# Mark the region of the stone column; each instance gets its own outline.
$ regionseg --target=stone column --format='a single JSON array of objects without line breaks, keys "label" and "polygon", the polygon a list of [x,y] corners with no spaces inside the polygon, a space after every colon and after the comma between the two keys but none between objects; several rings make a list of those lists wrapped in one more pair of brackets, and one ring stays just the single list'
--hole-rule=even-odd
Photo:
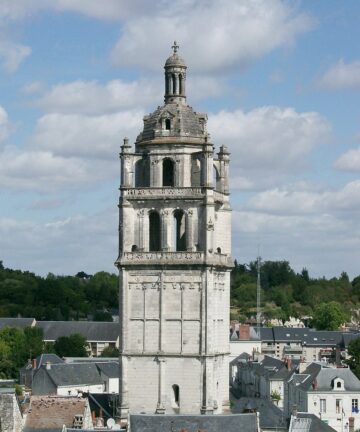
[{"label": "stone column", "polygon": [[162,164],[160,160],[158,159],[152,159],[151,161],[150,186],[151,187],[162,187]]},{"label": "stone column", "polygon": [[145,223],[146,217],[144,209],[142,209],[137,212],[137,219],[138,230],[137,228],[138,236],[138,247],[140,251],[142,251],[147,250],[148,242],[146,242],[146,228],[148,228],[148,220],[145,228]]},{"label": "stone column", "polygon": [[169,232],[169,210],[165,209],[164,208],[161,212],[162,235],[161,242],[162,250],[166,252],[170,251]]},{"label": "stone column", "polygon": [[128,342],[128,325],[127,327],[128,319],[128,281],[127,274],[124,268],[119,268],[119,318],[120,326],[119,349],[120,354],[119,361],[119,402],[118,415],[121,419],[126,420],[128,415],[129,406],[128,393],[128,373],[127,362],[128,360],[126,354]]},{"label": "stone column", "polygon": [[156,409],[155,413],[158,414],[165,414],[165,407],[163,403],[164,388],[165,363],[165,359],[157,357],[158,369],[158,400]]},{"label": "stone column", "polygon": [[195,249],[193,237],[193,210],[189,209],[186,214],[186,247],[187,251],[194,251]]}]

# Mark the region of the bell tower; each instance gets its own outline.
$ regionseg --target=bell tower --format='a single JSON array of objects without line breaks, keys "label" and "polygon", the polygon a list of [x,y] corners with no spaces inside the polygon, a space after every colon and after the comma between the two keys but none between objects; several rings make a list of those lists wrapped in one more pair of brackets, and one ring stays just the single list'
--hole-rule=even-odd
[{"label": "bell tower", "polygon": [[229,152],[224,145],[216,155],[206,128],[207,115],[195,112],[186,102],[186,64],[178,54],[179,48],[175,41],[172,54],[165,62],[165,93],[164,104],[145,117],[143,129],[136,139],[134,151],[126,138],[121,147],[121,179],[119,209],[119,255],[116,262],[120,280],[120,417],[125,418],[129,410],[133,413],[188,414],[222,413],[228,402],[229,304],[230,300],[231,240],[231,210],[229,200]]}]

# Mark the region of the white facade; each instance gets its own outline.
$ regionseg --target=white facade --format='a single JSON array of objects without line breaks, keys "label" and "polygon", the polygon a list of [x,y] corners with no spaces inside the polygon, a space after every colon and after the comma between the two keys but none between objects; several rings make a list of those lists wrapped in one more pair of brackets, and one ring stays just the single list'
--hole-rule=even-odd
[{"label": "white facade", "polygon": [[309,379],[305,372],[297,377],[301,377],[289,382],[287,412],[288,416],[295,405],[300,412],[307,412],[315,415],[339,432],[350,432],[360,429],[360,382],[354,374],[349,369],[343,368],[339,369],[322,367],[318,373],[309,378],[311,385],[306,388],[300,383]]},{"label": "white facade", "polygon": [[121,149],[120,233],[118,266],[120,277],[120,324],[121,328],[120,347],[120,415],[124,418],[128,412],[197,414],[210,412],[221,413],[228,404],[229,311],[231,255],[231,211],[229,201],[228,174],[229,154],[224,146],[214,158],[214,147],[206,130],[206,115],[196,113],[186,104],[185,89],[186,67],[183,61],[177,54],[175,45],[173,54],[165,64],[166,91],[165,104],[144,119],[144,131],[137,137],[134,153],[126,138]]},{"label": "white facade", "polygon": [[245,340],[231,341],[230,339],[230,349],[229,362],[230,362],[237,357],[243,353],[249,354],[251,357],[254,353],[260,353],[261,351],[261,341],[257,340]]}]

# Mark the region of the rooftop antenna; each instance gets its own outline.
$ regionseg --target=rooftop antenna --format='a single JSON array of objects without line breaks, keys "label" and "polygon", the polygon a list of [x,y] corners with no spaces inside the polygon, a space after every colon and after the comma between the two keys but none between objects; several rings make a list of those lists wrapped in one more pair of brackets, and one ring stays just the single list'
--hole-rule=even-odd
[{"label": "rooftop antenna", "polygon": [[258,244],[257,270],[257,306],[256,310],[257,312],[256,316],[257,320],[257,331],[259,338],[260,341],[261,339],[261,278],[260,274],[261,266],[261,259],[259,251],[260,248]]}]

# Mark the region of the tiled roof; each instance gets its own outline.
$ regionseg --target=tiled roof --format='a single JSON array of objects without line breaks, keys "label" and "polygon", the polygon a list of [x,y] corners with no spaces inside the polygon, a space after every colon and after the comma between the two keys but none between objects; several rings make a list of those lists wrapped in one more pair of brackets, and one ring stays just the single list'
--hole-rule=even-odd
[{"label": "tiled roof", "polygon": [[26,419],[25,426],[23,430],[24,432],[57,431],[61,432],[63,425],[72,427],[73,425],[75,415],[80,414],[84,414],[87,403],[86,399],[70,397],[66,397],[36,396],[31,396],[30,405]]},{"label": "tiled roof", "polygon": [[47,354],[42,354],[37,357],[36,360],[36,367],[37,369],[46,364],[46,363],[57,364],[61,364],[65,361],[55,354],[49,353],[50,354],[45,353]]},{"label": "tiled roof", "polygon": [[296,417],[292,416],[289,428],[289,432],[335,432],[335,430],[323,421],[313,414],[305,413],[297,413]]},{"label": "tiled roof", "polygon": [[174,430],[178,431],[182,429],[190,431],[196,431],[203,430],[207,432],[217,432],[221,431],[232,432],[257,432],[257,421],[256,414],[250,414],[218,415],[134,415],[130,415],[130,426],[132,432],[168,432]]},{"label": "tiled roof", "polygon": [[120,330],[119,323],[108,322],[72,321],[37,321],[37,326],[43,329],[44,337],[44,341],[53,341],[62,336],[69,336],[76,333],[80,334],[85,337],[87,341],[114,342],[118,339]]}]

